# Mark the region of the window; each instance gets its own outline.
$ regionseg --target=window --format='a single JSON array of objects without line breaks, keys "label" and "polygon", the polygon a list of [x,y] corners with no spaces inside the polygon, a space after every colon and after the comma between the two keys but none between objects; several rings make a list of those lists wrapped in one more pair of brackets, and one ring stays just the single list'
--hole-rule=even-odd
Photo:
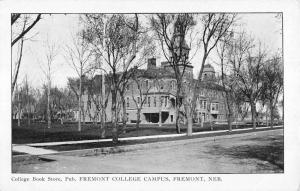
[{"label": "window", "polygon": [[154,95],[153,99],[154,103],[154,107],[156,107],[156,97]]},{"label": "window", "polygon": [[163,97],[164,96],[161,96],[160,99],[160,106],[163,106],[163,100],[164,102]]},{"label": "window", "polygon": [[206,109],[206,101],[203,101],[203,109]]},{"label": "window", "polygon": [[127,107],[129,107],[129,97],[127,97]]},{"label": "window", "polygon": [[173,115],[171,115],[171,122],[173,122]]},{"label": "window", "polygon": [[218,104],[217,102],[216,104],[216,110],[218,110],[219,109]]},{"label": "window", "polygon": [[148,97],[148,107],[150,107],[150,97]]},{"label": "window", "polygon": [[215,105],[213,102],[211,105],[211,109],[212,111],[216,110]]}]

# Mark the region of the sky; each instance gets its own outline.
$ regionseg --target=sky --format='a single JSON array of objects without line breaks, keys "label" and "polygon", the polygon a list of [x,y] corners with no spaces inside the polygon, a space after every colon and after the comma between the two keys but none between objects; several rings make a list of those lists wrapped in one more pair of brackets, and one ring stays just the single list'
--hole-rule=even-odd
[{"label": "sky", "polygon": [[[46,77],[42,71],[46,64],[45,53],[45,43],[47,39],[55,44],[59,49],[58,54],[55,58],[53,65],[52,85],[61,88],[67,86],[67,78],[77,76],[75,71],[66,61],[64,47],[71,42],[71,35],[75,33],[78,29],[79,19],[79,14],[70,14],[66,15],[62,14],[54,14],[50,15],[43,15],[41,20],[37,24],[27,35],[31,36],[35,35],[33,39],[25,41],[24,44],[23,56],[17,83],[22,83],[26,74],[30,84],[36,88],[41,88],[46,81]],[[239,14],[239,21],[242,25],[245,31],[257,40],[260,40],[266,47],[268,51],[272,53],[277,52],[282,49],[281,26],[281,21],[274,16],[277,14],[265,13],[261,13],[259,14]],[[200,48],[195,56],[191,61],[191,62],[194,67],[194,76],[199,70],[202,56],[201,55],[202,49]],[[17,59],[17,53],[18,45],[15,45],[12,50],[12,69],[14,69],[14,63]],[[212,64],[218,73],[218,66],[213,63],[217,61],[216,55],[213,51],[208,61],[208,62]],[[165,60],[161,54],[157,60],[158,63]]]}]

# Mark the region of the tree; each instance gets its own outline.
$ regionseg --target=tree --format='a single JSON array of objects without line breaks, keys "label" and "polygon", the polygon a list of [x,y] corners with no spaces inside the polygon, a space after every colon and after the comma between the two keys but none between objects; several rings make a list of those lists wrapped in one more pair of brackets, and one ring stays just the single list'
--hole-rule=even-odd
[{"label": "tree", "polygon": [[28,126],[30,126],[30,121],[31,111],[31,107],[29,95],[29,84],[27,75],[26,74],[24,81],[25,98],[26,100],[25,99],[26,104],[26,108],[27,116]]},{"label": "tree", "polygon": [[241,33],[233,44],[232,49],[233,53],[230,59],[233,68],[233,72],[235,84],[234,83],[235,91],[240,93],[240,99],[250,104],[253,127],[255,130],[257,122],[257,117],[256,104],[260,98],[262,91],[263,78],[262,74],[264,62],[265,62],[266,54],[265,50],[263,50],[260,44],[257,48],[253,44],[253,40],[246,37],[245,33]]},{"label": "tree", "polygon": [[55,114],[58,114],[59,112],[58,118],[60,121],[62,125],[63,123],[64,117],[64,113],[63,113],[66,107],[66,101],[64,101],[68,98],[66,98],[64,92],[56,87],[55,87],[51,89],[52,101],[52,107],[54,111],[55,109]]},{"label": "tree", "polygon": [[14,13],[11,16],[12,35],[12,39],[11,46],[13,47],[17,42],[21,41],[19,46],[18,53],[18,58],[15,64],[14,68],[14,72],[12,76],[13,77],[12,82],[11,93],[13,93],[18,76],[19,70],[21,64],[23,53],[23,51],[24,41],[28,39],[33,38],[31,37],[25,38],[25,36],[36,24],[41,18],[41,14],[38,14],[35,19],[36,20],[32,20],[33,15]]},{"label": "tree", "polygon": [[197,89],[201,83],[204,66],[208,57],[213,49],[214,49],[223,37],[228,36],[231,32],[230,30],[234,25],[236,21],[236,14],[227,14],[223,13],[219,14],[214,13],[210,13],[202,16],[201,20],[203,26],[202,31],[202,36],[200,39],[201,43],[203,46],[203,55],[199,73],[197,77],[196,83],[194,83],[194,87],[192,92],[192,103],[189,105],[193,106],[190,108],[191,112],[189,112],[189,119],[188,128],[191,133],[192,130],[192,119],[193,109],[196,105],[197,95],[196,96]]},{"label": "tree", "polygon": [[92,118],[93,118],[94,122],[100,117],[101,122],[100,131],[100,136],[101,138],[105,138],[106,129],[105,128],[106,114],[106,110],[110,94],[110,85],[109,82],[111,81],[104,78],[110,78],[107,74],[106,77],[103,73],[100,75],[96,75],[91,78],[87,84],[87,91],[88,102],[93,110],[93,116],[92,116],[92,112],[89,113],[91,119]]},{"label": "tree", "polygon": [[46,120],[45,117],[46,115],[47,117],[47,102],[48,104],[47,97],[48,92],[47,88],[47,84],[44,84],[42,87],[42,92],[38,99],[37,106],[36,105],[37,109],[37,115],[40,116],[41,121],[42,120]]},{"label": "tree", "polygon": [[78,131],[80,132],[82,129],[81,125],[82,111],[82,99],[83,81],[84,75],[91,71],[91,67],[90,62],[92,56],[92,52],[90,51],[88,43],[85,42],[85,35],[84,31],[82,31],[78,33],[76,37],[72,36],[72,42],[70,45],[66,45],[65,52],[65,59],[68,64],[75,70],[77,75],[78,75],[79,81],[79,92],[77,96],[78,96],[78,110],[79,114],[78,125]]},{"label": "tree", "polygon": [[[179,123],[180,117],[179,118],[180,110],[181,105],[182,107],[182,102],[178,100],[184,100],[184,91],[182,91],[182,84],[186,73],[185,72],[189,62],[189,52],[190,48],[186,42],[186,36],[191,33],[192,28],[196,25],[193,14],[156,14],[156,16],[151,17],[151,26],[157,37],[162,51],[165,58],[171,65],[175,75],[177,88],[176,91],[176,129],[177,133],[180,133],[180,127]],[[191,46],[192,39],[191,38],[190,45]]]},{"label": "tree", "polygon": [[[27,125],[29,126],[31,122],[31,118],[32,118],[36,109],[37,98],[34,94],[34,89],[33,89],[28,81],[27,74],[24,78],[22,87],[20,84],[16,89],[16,91],[12,100],[12,104],[13,112],[14,113],[17,115],[18,121],[18,126],[20,126],[21,121],[21,117],[27,119]],[[21,115],[22,113],[22,117]]]},{"label": "tree", "polygon": [[[51,112],[50,108],[51,90],[51,85],[53,70],[53,66],[55,58],[58,54],[58,47],[55,43],[49,42],[49,40],[48,38],[44,45],[45,47],[45,63],[44,65],[40,65],[43,72],[46,78],[47,82],[47,120],[48,128],[51,128]],[[40,60],[39,63],[41,63]]]},{"label": "tree", "polygon": [[[126,86],[131,75],[129,69],[135,66],[139,67],[141,64],[137,58],[136,60],[137,55],[141,58],[150,52],[147,52],[145,46],[148,38],[140,23],[139,18],[137,14],[131,15],[115,14],[111,15],[95,14],[89,14],[82,18],[85,28],[85,41],[90,44],[93,49],[93,53],[98,57],[102,59],[107,66],[110,78],[112,103],[111,105],[112,117],[112,126],[113,142],[118,143],[118,112],[117,103],[120,98],[124,107],[124,98],[123,91]],[[123,116],[126,115],[126,108],[123,107]]]},{"label": "tree", "polygon": [[281,57],[277,55],[274,55],[270,60],[266,61],[264,66],[263,67],[263,84],[261,98],[262,100],[266,100],[268,104],[270,112],[271,124],[270,123],[272,129],[273,128],[274,116],[274,112],[278,103],[278,98],[281,93],[282,93],[283,89],[283,69],[282,64]]},{"label": "tree", "polygon": [[217,52],[220,60],[221,70],[221,83],[223,87],[223,94],[226,100],[226,104],[227,116],[228,127],[230,132],[232,131],[233,108],[233,103],[234,91],[232,91],[234,87],[233,86],[232,79],[230,75],[226,75],[226,68],[227,68],[229,64],[228,61],[229,61],[226,56],[227,52],[226,51],[228,48],[228,41],[230,40],[230,36],[226,36],[228,37],[224,37],[222,43],[219,43],[219,45],[217,45]]},{"label": "tree", "polygon": [[[21,63],[23,54],[23,50],[24,40],[22,37],[18,50],[18,58],[15,64],[14,68],[14,72],[12,76],[13,76],[12,82],[12,86],[11,93],[13,93],[15,85],[16,84],[19,71],[19,70]],[[25,26],[26,26],[27,19],[24,20],[23,29],[21,30],[25,30]]]},{"label": "tree", "polygon": [[[146,84],[143,77],[145,73],[145,70],[137,70],[133,73],[135,73],[132,77],[131,83],[127,85],[130,86],[132,86],[127,88],[130,89],[131,89],[132,98],[135,104],[137,111],[137,115],[136,128],[139,129],[141,113],[141,109],[142,110],[144,105],[147,101],[148,94],[151,88],[153,88],[150,84],[149,82]],[[138,97],[135,97],[135,96],[137,92]]]},{"label": "tree", "polygon": [[15,43],[24,38],[24,37],[37,23],[41,18],[41,14],[34,14],[36,15],[35,19],[31,18],[33,17],[33,15],[23,14],[16,13],[12,13],[11,18],[11,23],[12,27],[14,27],[18,21],[24,19],[24,24],[23,28],[20,33],[16,33],[16,34],[12,39],[11,45],[12,47]]}]

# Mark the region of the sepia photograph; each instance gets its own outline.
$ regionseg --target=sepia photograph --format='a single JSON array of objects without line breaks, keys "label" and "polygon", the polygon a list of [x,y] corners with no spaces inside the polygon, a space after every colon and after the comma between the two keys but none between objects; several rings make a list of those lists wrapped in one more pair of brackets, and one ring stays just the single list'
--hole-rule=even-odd
[{"label": "sepia photograph", "polygon": [[137,13],[11,13],[11,172],[21,174],[66,174],[70,173],[115,174],[170,174],[174,173],[187,174],[281,174],[285,172],[284,147],[284,93],[283,12],[219,12]]}]

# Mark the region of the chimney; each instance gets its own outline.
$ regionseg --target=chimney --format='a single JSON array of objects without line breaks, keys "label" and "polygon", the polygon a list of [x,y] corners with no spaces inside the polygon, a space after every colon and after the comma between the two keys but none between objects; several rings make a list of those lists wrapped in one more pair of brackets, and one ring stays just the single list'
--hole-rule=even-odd
[{"label": "chimney", "polygon": [[149,61],[148,62],[147,69],[151,69],[156,68],[156,58],[151,58],[147,60]]}]

